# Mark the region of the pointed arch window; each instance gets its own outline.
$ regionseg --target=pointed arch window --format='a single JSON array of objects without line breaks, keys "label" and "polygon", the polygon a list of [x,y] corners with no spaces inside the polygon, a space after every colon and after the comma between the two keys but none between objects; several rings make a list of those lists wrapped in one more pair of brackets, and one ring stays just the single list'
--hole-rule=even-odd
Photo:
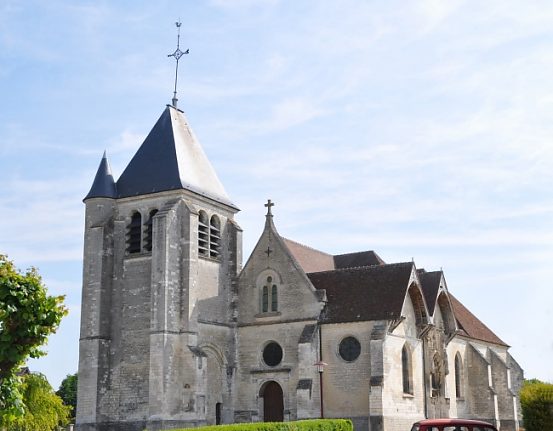
[{"label": "pointed arch window", "polygon": [[406,344],[402,348],[401,358],[402,362],[402,373],[403,393],[413,395],[412,365],[412,361],[411,354],[410,350]]},{"label": "pointed arch window", "polygon": [[455,388],[456,398],[462,398],[463,396],[462,386],[463,378],[463,374],[462,361],[461,357],[459,353],[457,353],[455,357],[454,367],[455,375]]},{"label": "pointed arch window", "polygon": [[153,236],[153,218],[158,211],[159,210],[155,209],[151,211],[150,211],[148,220],[146,224],[146,229],[144,243],[144,250],[148,252],[152,252]]},{"label": "pointed arch window", "polygon": [[127,228],[127,253],[132,254],[140,253],[141,249],[141,239],[142,221],[142,217],[140,212],[136,211],[131,215],[131,220]]}]

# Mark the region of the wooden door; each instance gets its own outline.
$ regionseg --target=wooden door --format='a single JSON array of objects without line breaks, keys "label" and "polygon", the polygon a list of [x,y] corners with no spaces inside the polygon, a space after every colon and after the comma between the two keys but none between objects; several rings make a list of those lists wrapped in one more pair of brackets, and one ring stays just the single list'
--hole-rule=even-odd
[{"label": "wooden door", "polygon": [[272,381],[267,383],[263,392],[264,404],[264,422],[282,422],[284,419],[284,412],[283,393],[282,389],[278,383]]}]

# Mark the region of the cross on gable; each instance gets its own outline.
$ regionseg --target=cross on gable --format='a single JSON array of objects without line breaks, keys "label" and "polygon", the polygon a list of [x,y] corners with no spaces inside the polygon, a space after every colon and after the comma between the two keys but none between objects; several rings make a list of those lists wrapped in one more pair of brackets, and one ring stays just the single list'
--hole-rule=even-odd
[{"label": "cross on gable", "polygon": [[271,207],[273,207],[275,205],[269,198],[267,202],[264,206],[268,208],[267,213],[267,215],[272,215]]},{"label": "cross on gable", "polygon": [[268,246],[266,251],[264,252],[267,254],[268,258],[269,256],[272,252],[273,250],[269,247],[271,246]]}]

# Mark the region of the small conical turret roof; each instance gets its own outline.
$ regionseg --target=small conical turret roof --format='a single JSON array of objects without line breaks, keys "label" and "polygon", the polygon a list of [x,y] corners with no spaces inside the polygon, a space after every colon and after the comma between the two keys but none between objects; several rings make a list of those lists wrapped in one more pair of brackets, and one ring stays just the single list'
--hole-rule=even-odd
[{"label": "small conical turret roof", "polygon": [[92,198],[117,198],[116,185],[111,170],[107,157],[105,150],[91,188],[84,200]]},{"label": "small conical turret roof", "polygon": [[238,209],[230,200],[202,148],[193,133],[182,111],[168,105],[118,180],[116,186],[118,198],[134,196],[179,189],[185,189],[204,196],[234,208]]}]

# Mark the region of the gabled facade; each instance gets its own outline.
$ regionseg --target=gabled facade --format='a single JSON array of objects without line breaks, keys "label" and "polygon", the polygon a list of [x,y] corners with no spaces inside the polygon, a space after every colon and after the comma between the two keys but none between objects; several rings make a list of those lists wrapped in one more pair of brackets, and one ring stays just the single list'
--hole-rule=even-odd
[{"label": "gabled facade", "polygon": [[77,420],[77,430],[155,430],[233,422],[278,421],[323,417],[349,417],[357,430],[386,431],[409,429],[412,423],[426,417],[459,417],[483,419],[501,426],[501,430],[516,430],[520,419],[518,395],[523,372],[508,351],[508,346],[458,301],[448,290],[443,273],[418,270],[413,262],[387,264],[373,250],[333,256],[282,237],[275,227],[270,200],[263,233],[242,269],[242,231],[233,218],[239,209],[231,202],[181,111],[168,106],[118,180],[114,180],[105,153],[86,199],[86,210]]}]

